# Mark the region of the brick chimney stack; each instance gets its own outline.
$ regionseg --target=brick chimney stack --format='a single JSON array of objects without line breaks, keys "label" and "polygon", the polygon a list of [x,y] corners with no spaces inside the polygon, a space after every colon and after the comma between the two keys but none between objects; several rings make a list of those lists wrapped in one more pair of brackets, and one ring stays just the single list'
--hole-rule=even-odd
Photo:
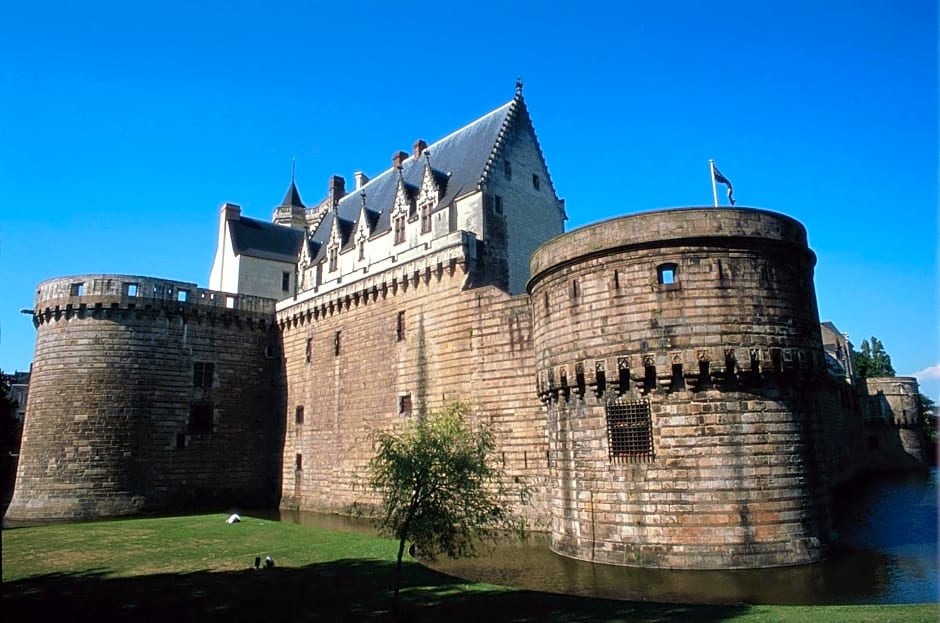
[{"label": "brick chimney stack", "polygon": [[329,179],[329,190],[330,206],[335,207],[340,199],[346,194],[345,189],[345,180],[343,177],[334,175]]},{"label": "brick chimney stack", "polygon": [[402,167],[402,164],[405,159],[407,159],[408,155],[407,152],[399,151],[393,155],[392,159],[393,167],[397,169]]},{"label": "brick chimney stack", "polygon": [[418,139],[413,146],[413,155],[416,161],[427,147],[427,143],[422,139]]}]

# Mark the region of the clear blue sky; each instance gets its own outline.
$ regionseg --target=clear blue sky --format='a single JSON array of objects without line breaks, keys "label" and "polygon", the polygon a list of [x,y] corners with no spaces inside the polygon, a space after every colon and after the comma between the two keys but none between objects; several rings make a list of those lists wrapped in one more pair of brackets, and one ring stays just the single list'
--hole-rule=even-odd
[{"label": "clear blue sky", "polygon": [[33,355],[34,328],[20,309],[32,307],[35,284],[50,277],[93,272],[153,275],[206,285],[215,245],[218,210],[223,201],[239,203],[247,215],[267,219],[289,184],[292,157],[296,157],[298,187],[308,205],[325,195],[329,175],[375,174],[389,167],[391,154],[421,138],[431,142],[511,99],[517,75],[525,80],[525,95],[559,195],[566,198],[571,228],[608,217],[664,207],[711,204],[708,158],[732,181],[739,205],[767,208],[793,216],[805,224],[817,258],[816,283],[821,320],[831,320],[857,344],[873,334],[883,341],[899,374],[922,373],[922,390],[940,399],[940,366],[937,295],[938,129],[937,9],[934,0],[545,3],[489,2],[260,3],[256,2],[6,2],[0,8],[0,369],[27,369]]}]

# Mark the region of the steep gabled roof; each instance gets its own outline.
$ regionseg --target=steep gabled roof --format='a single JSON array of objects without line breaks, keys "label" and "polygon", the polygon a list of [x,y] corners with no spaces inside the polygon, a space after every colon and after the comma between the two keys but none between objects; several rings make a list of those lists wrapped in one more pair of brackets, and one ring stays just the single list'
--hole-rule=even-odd
[{"label": "steep gabled roof", "polygon": [[296,261],[304,235],[303,231],[242,216],[238,218],[227,221],[231,234],[234,254],[292,263]]},{"label": "steep gabled roof", "polygon": [[[520,95],[505,104],[427,147],[436,177],[444,190],[439,206],[449,205],[454,199],[479,188],[485,178],[488,165],[495,156],[501,139],[512,120],[514,110],[526,107]],[[357,220],[361,202],[360,193],[365,192],[370,209],[380,214],[373,231],[377,233],[390,230],[390,213],[394,204],[399,178],[398,169],[389,168],[369,181],[357,192],[343,197],[338,203],[337,210],[341,219],[352,223]],[[422,180],[425,164],[420,157],[416,158],[412,155],[405,159],[402,164],[401,175],[408,188],[419,189]],[[326,241],[332,224],[328,218],[324,218],[312,234],[312,238],[322,243]]]}]

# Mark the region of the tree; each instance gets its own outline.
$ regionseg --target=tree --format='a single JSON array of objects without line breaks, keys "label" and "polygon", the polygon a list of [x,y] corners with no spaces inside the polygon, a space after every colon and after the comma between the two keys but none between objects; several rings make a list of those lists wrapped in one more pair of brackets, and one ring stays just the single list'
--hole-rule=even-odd
[{"label": "tree", "polygon": [[382,494],[381,513],[377,521],[380,532],[399,540],[393,611],[397,612],[403,557],[406,541],[411,541],[426,559],[433,560],[442,554],[452,558],[475,555],[478,541],[497,535],[495,530],[509,526],[511,518],[502,477],[502,467],[496,463],[494,435],[488,426],[473,427],[468,423],[469,407],[461,403],[453,403],[441,411],[415,419],[399,429],[376,433],[377,451],[369,466],[372,486]]},{"label": "tree", "polygon": [[881,341],[872,336],[870,345],[868,340],[863,339],[860,348],[860,352],[854,352],[855,366],[856,375],[860,378],[865,378],[887,376],[895,376],[896,373],[892,365],[890,356],[887,354]]},{"label": "tree", "polygon": [[931,444],[937,444],[938,440],[938,417],[936,411],[936,404],[932,399],[920,392],[918,396],[919,400],[921,418],[924,426],[924,430],[927,441]]}]

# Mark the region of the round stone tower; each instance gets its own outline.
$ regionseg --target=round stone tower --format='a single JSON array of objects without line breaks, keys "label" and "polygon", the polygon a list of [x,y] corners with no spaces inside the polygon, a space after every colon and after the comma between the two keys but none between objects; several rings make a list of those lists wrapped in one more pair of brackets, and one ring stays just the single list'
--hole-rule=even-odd
[{"label": "round stone tower", "polygon": [[769,567],[813,562],[823,558],[830,531],[830,505],[817,390],[824,365],[813,279],[815,260],[802,225],[787,216],[761,210],[712,208],[669,209],[614,219],[576,230],[542,245],[532,257],[530,290],[538,390],[547,410],[552,483],[552,548],[563,555],[610,564],[696,569]]},{"label": "round stone tower", "polygon": [[271,300],[202,290],[192,284],[138,276],[85,275],[48,280],[38,286],[33,314],[37,338],[15,490],[5,519],[26,521],[100,518],[151,510],[167,511],[224,503],[248,505],[270,504],[277,470],[279,407],[273,396],[281,366]]},{"label": "round stone tower", "polygon": [[876,377],[863,380],[865,427],[868,438],[869,460],[865,462],[867,467],[877,466],[883,469],[923,468],[927,466],[927,454],[919,396],[919,387],[916,377]]}]

